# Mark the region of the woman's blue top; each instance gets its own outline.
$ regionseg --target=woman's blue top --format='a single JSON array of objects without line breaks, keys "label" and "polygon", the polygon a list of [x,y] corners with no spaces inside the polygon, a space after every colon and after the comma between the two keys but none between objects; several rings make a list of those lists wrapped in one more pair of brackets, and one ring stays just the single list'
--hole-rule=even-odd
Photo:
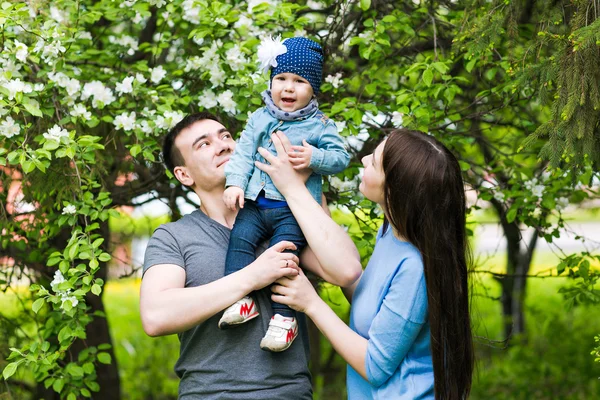
[{"label": "woman's blue top", "polygon": [[388,226],[385,233],[380,229],[374,251],[357,287],[353,295],[350,322],[350,327],[369,341],[365,361],[367,380],[363,379],[354,369],[348,366],[347,375],[348,399],[380,399],[384,400],[405,399],[434,399],[434,379],[430,343],[430,326],[428,320],[428,306],[426,285],[421,254],[413,244],[401,241],[393,235],[392,227]]}]

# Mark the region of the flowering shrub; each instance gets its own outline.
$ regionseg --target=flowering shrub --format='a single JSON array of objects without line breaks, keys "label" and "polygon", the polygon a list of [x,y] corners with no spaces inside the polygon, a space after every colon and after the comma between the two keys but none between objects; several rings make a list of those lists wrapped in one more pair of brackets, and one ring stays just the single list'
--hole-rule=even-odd
[{"label": "flowering shrub", "polygon": [[[465,17],[464,4],[432,3],[431,7],[415,2],[375,2],[250,0],[246,1],[168,0],[61,0],[50,2],[3,2],[0,6],[0,197],[2,225],[0,242],[8,257],[0,259],[3,291],[14,284],[13,271],[30,280],[31,306],[40,334],[15,346],[2,373],[7,379],[20,369],[31,369],[37,381],[71,400],[111,386],[111,382],[98,386],[99,370],[114,361],[108,335],[85,331],[92,318],[102,318],[101,302],[94,302],[102,293],[110,251],[108,217],[117,214],[116,207],[137,205],[151,197],[163,199],[178,213],[174,198],[181,197],[193,203],[181,186],[172,184],[159,161],[162,136],[188,113],[206,109],[219,115],[233,132],[239,132],[249,113],[261,106],[259,93],[267,87],[267,80],[257,64],[256,50],[262,38],[307,35],[319,41],[325,49],[324,82],[319,99],[321,109],[335,121],[355,160],[351,167],[325,184],[329,198],[356,212],[362,231],[352,233],[363,255],[372,244],[374,228],[360,217],[381,217],[356,191],[360,160],[392,129],[403,126],[427,131],[444,141],[459,157],[468,184],[477,191],[479,200],[490,201],[504,226],[519,229],[519,224],[535,227],[540,236],[551,242],[564,226],[560,211],[589,197],[593,173],[589,168],[580,176],[539,164],[536,154],[544,139],[532,140],[527,150],[518,148],[532,128],[548,120],[548,104],[528,101],[535,89],[528,80],[517,80],[514,73],[524,63],[510,59],[507,38],[499,37],[484,47],[464,47],[465,33],[456,31]],[[493,58],[497,52],[506,55],[499,63]],[[68,353],[79,344],[76,355]]]}]

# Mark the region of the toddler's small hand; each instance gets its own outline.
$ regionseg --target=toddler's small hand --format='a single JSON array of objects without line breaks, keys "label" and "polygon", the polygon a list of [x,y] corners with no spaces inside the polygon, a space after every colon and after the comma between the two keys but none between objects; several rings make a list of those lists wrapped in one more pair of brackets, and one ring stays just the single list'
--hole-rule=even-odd
[{"label": "toddler's small hand", "polygon": [[238,187],[234,186],[229,186],[224,192],[223,199],[226,205],[230,210],[235,211],[238,201],[241,209],[244,205],[244,190]]},{"label": "toddler's small hand", "polygon": [[288,154],[289,159],[294,169],[299,170],[309,168],[313,150],[311,145],[306,142],[306,140],[303,140],[303,146],[292,146]]}]

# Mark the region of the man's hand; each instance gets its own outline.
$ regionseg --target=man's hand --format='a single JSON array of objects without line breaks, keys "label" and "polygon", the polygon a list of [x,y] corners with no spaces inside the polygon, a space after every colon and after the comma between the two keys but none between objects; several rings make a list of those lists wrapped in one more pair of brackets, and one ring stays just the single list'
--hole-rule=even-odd
[{"label": "man's hand", "polygon": [[294,169],[299,170],[309,168],[313,150],[311,145],[306,142],[306,140],[303,140],[303,146],[291,146],[291,150],[288,153],[289,159]]},{"label": "man's hand", "polygon": [[234,186],[230,186],[225,190],[223,195],[223,199],[226,205],[230,210],[235,211],[238,203],[241,209],[244,205],[244,190],[238,187]]},{"label": "man's hand", "polygon": [[300,270],[298,266],[299,260],[297,256],[284,250],[296,250],[296,246],[291,242],[287,241],[283,241],[277,243],[263,252],[256,260],[240,271],[252,274],[249,279],[254,285],[254,290],[258,290],[263,288],[277,280],[283,277],[297,276]]}]

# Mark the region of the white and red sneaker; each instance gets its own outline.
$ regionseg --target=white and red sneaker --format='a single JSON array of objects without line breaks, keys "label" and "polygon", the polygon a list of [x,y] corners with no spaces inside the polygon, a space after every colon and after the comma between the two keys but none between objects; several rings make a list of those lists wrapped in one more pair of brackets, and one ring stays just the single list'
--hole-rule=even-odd
[{"label": "white and red sneaker", "polygon": [[284,317],[279,314],[275,314],[270,321],[267,331],[260,344],[262,350],[274,352],[281,352],[289,348],[298,335],[298,326],[296,318],[292,317]]},{"label": "white and red sneaker", "polygon": [[245,296],[229,307],[224,312],[218,324],[219,329],[227,329],[244,323],[257,317],[259,314],[256,302],[251,296]]}]

